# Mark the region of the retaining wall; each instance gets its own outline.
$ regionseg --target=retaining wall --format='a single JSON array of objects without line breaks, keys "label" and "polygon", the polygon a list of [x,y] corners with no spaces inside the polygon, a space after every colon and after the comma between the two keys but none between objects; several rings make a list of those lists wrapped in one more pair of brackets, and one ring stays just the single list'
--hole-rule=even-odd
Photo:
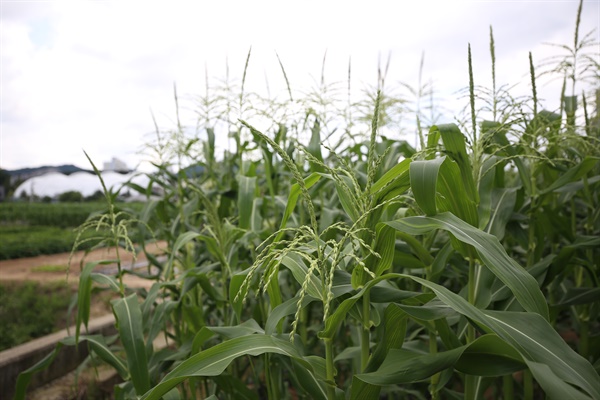
[{"label": "retaining wall", "polygon": [[[15,385],[19,373],[29,368],[53,351],[57,343],[64,338],[75,333],[75,327],[67,329],[33,340],[16,347],[0,352],[0,399],[5,400],[11,399],[14,394]],[[50,367],[33,375],[28,388],[28,392],[75,369],[88,355],[87,343],[83,342],[76,346],[63,346]],[[87,334],[101,334],[106,336],[116,334],[114,315],[111,314],[89,321]],[[83,327],[81,333],[87,332]]]}]

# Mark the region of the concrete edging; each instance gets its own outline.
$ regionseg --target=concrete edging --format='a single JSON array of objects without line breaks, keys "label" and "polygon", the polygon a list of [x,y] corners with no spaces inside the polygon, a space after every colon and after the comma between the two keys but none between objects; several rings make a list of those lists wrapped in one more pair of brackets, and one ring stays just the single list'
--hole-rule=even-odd
[{"label": "concrete edging", "polygon": [[[73,335],[75,331],[75,326],[28,342],[10,349],[0,352],[0,398],[9,400],[13,396],[18,375],[38,362],[52,352],[60,340]],[[86,343],[82,342],[77,347],[63,346],[53,362],[51,367],[33,375],[27,389],[32,390],[68,373],[78,367],[88,354],[88,349]],[[106,315],[89,321],[88,330],[82,329],[87,334],[101,334],[107,336],[117,333],[115,326],[115,319],[113,314]]]}]

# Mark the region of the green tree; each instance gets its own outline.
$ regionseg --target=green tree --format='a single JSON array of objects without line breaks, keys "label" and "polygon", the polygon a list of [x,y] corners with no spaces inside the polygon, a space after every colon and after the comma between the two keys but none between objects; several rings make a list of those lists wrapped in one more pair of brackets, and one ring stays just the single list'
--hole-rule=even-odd
[{"label": "green tree", "polygon": [[59,195],[58,198],[59,202],[82,202],[83,200],[83,195],[78,191],[68,191]]}]

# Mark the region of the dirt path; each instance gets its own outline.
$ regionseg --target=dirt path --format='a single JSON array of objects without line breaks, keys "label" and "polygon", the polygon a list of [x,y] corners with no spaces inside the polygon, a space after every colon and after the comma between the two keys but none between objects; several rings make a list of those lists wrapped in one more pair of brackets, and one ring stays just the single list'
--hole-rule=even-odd
[{"label": "dirt path", "polygon": [[[85,262],[117,259],[115,248],[96,249],[86,255],[84,251],[75,252],[69,268],[69,259],[70,253],[64,253],[0,261],[0,282],[13,281],[30,281],[45,282],[67,280],[76,286],[81,269],[80,264],[85,256]],[[126,273],[124,277],[124,283],[131,287],[148,287],[152,282]],[[159,256],[165,253],[166,245],[163,241],[145,246],[151,254]],[[120,249],[119,254],[123,267],[128,269],[134,266],[133,255]],[[142,251],[137,256],[135,267],[145,269],[147,259]],[[112,266],[98,265],[96,270],[109,269]]]},{"label": "dirt path", "polygon": [[[40,282],[44,283],[66,281],[75,290],[81,270],[81,266],[90,261],[111,260],[117,259],[115,248],[106,248],[93,251],[86,255],[84,251],[76,252],[72,258],[69,266],[70,253],[65,253],[0,261],[0,283],[6,284],[29,281]],[[114,370],[101,367],[101,374],[97,375],[97,369],[93,368],[84,369],[82,373],[78,375],[79,388],[81,393],[74,392],[75,372],[70,373],[30,392],[27,396],[27,400],[34,399],[57,400],[87,398],[90,390],[96,390],[99,394],[104,394],[106,398],[112,398],[112,385],[118,382]],[[92,296],[90,312],[91,319],[112,313],[109,302],[114,294],[109,292]],[[148,265],[146,256],[143,252],[139,253],[135,262],[132,254],[122,250],[118,251],[122,267],[128,269],[136,268],[141,272],[145,272]],[[149,288],[153,281],[136,277],[130,274],[125,274],[123,278],[125,284],[132,288]],[[165,254],[166,242],[160,242],[145,246],[147,251],[159,258]],[[74,324],[73,316],[61,320],[56,329],[60,329]],[[116,271],[116,264],[96,266],[95,271]]]}]

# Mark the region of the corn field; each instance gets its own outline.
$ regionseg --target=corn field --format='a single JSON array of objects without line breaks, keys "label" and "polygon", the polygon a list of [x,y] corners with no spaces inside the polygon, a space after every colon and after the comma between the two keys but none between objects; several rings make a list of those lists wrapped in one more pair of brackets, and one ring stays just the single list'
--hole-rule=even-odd
[{"label": "corn field", "polygon": [[[516,98],[493,80],[493,88],[480,88],[474,80],[469,49],[466,118],[440,125],[386,86],[383,78],[356,103],[346,102],[343,89],[325,84],[301,96],[290,88],[285,98],[266,98],[244,91],[244,83],[221,85],[193,99],[198,125],[191,130],[178,120],[172,129],[159,128],[145,150],[156,166],[147,188],[128,183],[127,188],[149,197],[142,211],[115,211],[115,193],[105,188],[108,212],[93,216],[80,227],[81,232],[95,230],[97,243],[120,246],[123,251],[145,251],[131,232],[166,241],[166,261],[147,255],[152,264],[142,276],[153,282],[150,290],[133,290],[122,283],[123,269],[113,277],[94,272],[93,262],[82,268],[76,319],[86,326],[93,285],[121,295],[112,303],[119,337],[88,336],[80,329],[58,346],[87,342],[93,356],[114,367],[123,381],[113,389],[116,399],[543,399],[600,399],[600,285],[600,142],[597,103],[589,87],[598,87],[598,56],[593,34],[579,35],[577,22],[574,44],[555,58],[537,66],[530,53],[531,96]],[[536,84],[546,74],[564,79],[560,110],[539,109]],[[400,116],[415,119],[416,146],[383,134]],[[24,398],[30,375],[51,365],[54,353],[19,376],[16,398]],[[227,137],[232,146],[220,153],[216,147],[220,137]],[[495,64],[493,34],[490,30],[490,53]],[[478,119],[485,110],[491,119]]]}]

